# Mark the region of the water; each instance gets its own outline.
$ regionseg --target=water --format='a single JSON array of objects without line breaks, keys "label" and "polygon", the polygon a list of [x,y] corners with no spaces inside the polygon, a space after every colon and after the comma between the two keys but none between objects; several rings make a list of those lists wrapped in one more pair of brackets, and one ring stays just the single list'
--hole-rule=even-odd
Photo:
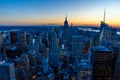
[{"label": "water", "polygon": [[89,28],[79,28],[79,30],[88,31],[96,32],[100,32],[100,30],[97,30]]},{"label": "water", "polygon": [[[100,32],[100,30],[93,29],[89,28],[79,28],[79,30],[87,31],[96,32]],[[120,31],[117,31],[117,35],[120,35]]]}]

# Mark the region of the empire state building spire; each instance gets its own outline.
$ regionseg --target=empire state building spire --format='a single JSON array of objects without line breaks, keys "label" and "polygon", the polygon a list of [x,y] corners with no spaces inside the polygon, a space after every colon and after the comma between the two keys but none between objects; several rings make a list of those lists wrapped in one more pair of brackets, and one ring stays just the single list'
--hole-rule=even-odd
[{"label": "empire state building spire", "polygon": [[68,27],[69,25],[68,24],[67,17],[66,15],[64,23],[64,27]]},{"label": "empire state building spire", "polygon": [[66,22],[67,20],[67,15],[65,18]]}]

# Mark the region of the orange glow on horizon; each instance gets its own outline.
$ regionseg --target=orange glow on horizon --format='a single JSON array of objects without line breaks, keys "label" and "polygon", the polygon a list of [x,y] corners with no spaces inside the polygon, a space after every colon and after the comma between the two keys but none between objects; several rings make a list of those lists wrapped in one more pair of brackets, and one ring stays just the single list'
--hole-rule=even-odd
[{"label": "orange glow on horizon", "polygon": [[[53,25],[51,24],[56,25],[63,25],[64,23],[64,19],[60,18],[59,19],[55,18],[56,19],[41,19],[43,20],[36,19],[32,20],[34,19],[30,20],[17,20],[13,22],[7,22],[6,26],[7,25],[50,25],[48,24]],[[96,21],[90,20],[92,21],[88,20],[82,20],[78,19],[80,20],[76,19],[68,19],[68,22],[70,26],[72,22],[73,26],[100,26],[100,22],[102,21]],[[106,21],[107,24],[113,27],[120,27],[120,23],[117,21],[112,21],[114,22],[110,21]]]}]

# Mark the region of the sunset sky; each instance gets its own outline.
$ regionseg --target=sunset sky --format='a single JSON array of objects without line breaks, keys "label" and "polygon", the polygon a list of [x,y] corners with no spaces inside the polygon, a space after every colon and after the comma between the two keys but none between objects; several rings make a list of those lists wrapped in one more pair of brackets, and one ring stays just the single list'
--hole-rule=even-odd
[{"label": "sunset sky", "polygon": [[119,26],[120,28],[120,0],[0,0],[0,25],[34,25],[51,24],[56,24],[63,25],[64,19],[67,14],[68,18],[69,24],[73,23],[73,25],[93,25],[98,26],[100,25],[100,21],[103,20],[104,10],[106,7],[106,23],[107,23],[112,26]]}]

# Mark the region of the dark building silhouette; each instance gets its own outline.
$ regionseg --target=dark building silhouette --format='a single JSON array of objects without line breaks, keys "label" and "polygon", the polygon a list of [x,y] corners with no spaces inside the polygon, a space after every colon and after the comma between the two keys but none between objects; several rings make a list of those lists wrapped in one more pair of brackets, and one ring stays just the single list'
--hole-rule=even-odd
[{"label": "dark building silhouette", "polygon": [[28,33],[26,36],[26,43],[29,44],[30,44],[30,35]]},{"label": "dark building silhouette", "polygon": [[103,46],[99,46],[97,47],[92,47],[91,54],[92,54],[91,57],[91,63],[93,67],[93,75],[92,76],[93,80],[113,80],[112,77],[113,79],[112,70],[112,56],[113,58],[112,51],[111,50]]},{"label": "dark building silhouette", "polygon": [[18,40],[17,36],[17,32],[10,32],[11,44],[15,44]]},{"label": "dark building silhouette", "polygon": [[67,17],[66,15],[64,23],[64,27],[68,27],[69,25],[68,24]]},{"label": "dark building silhouette", "polygon": [[112,59],[113,64],[112,62],[113,66],[112,64],[112,70],[114,74],[115,66],[115,65],[118,59],[119,49],[119,47],[112,47],[113,55],[113,61]]},{"label": "dark building silhouette", "polygon": [[20,56],[21,52],[21,50],[14,47],[6,50],[6,55],[11,58],[15,58],[16,56]]},{"label": "dark building silhouette", "polygon": [[63,29],[63,39],[66,40],[67,40],[67,38],[68,34],[67,36],[68,31],[69,23],[68,25],[67,17],[65,17],[65,19]]},{"label": "dark building silhouette", "polygon": [[117,29],[112,29],[112,36],[116,35],[117,33]]}]

